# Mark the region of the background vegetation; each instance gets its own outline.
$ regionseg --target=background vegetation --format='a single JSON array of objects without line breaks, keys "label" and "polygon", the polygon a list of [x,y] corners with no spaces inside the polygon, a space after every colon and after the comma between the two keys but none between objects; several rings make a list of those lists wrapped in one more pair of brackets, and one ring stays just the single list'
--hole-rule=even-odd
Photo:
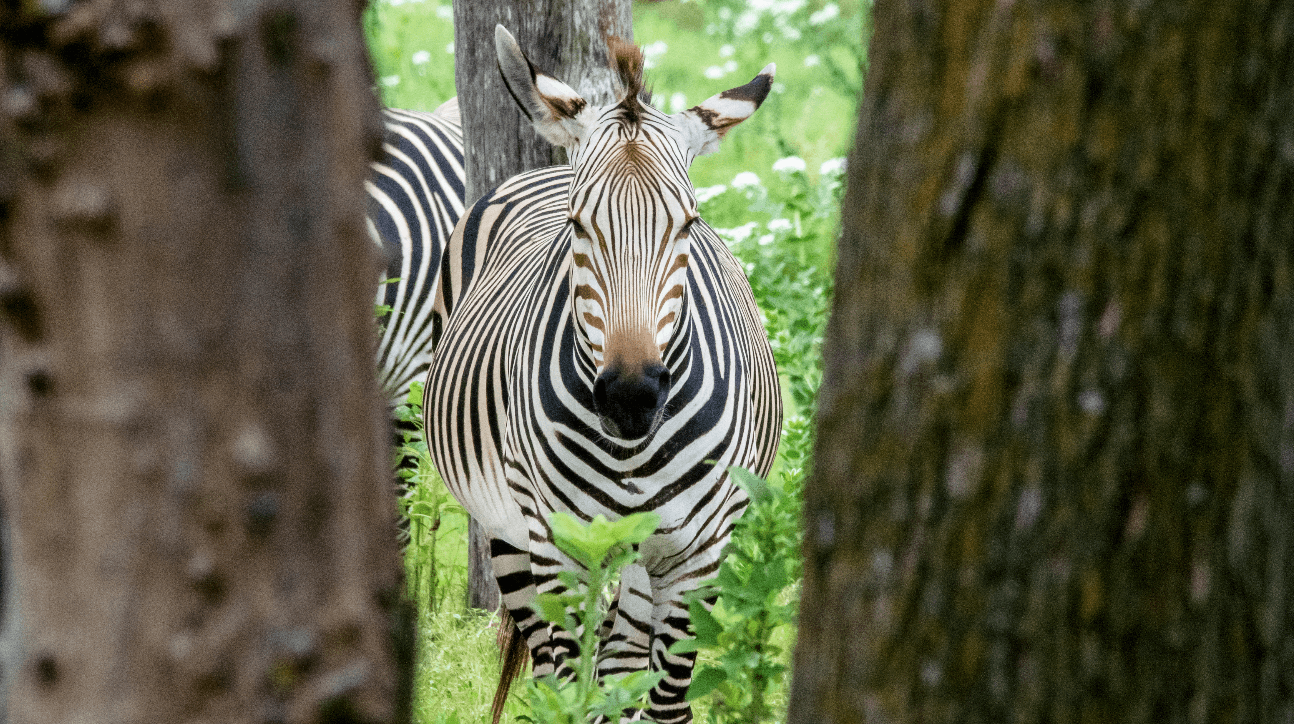
[{"label": "background vegetation", "polygon": [[[863,66],[869,4],[855,0],[833,2],[794,0],[638,3],[634,7],[634,40],[643,47],[656,105],[669,113],[687,108],[722,90],[745,83],[769,62],[777,62],[776,84],[761,110],[726,138],[720,152],[697,160],[691,170],[703,217],[720,232],[746,266],[782,374],[787,413],[779,461],[766,485],[754,480],[753,500],[719,579],[720,600],[693,646],[700,650],[696,687],[698,722],[782,721],[786,704],[785,672],[794,635],[794,614],[799,577],[799,499],[812,441],[809,423],[820,378],[820,345],[831,288],[831,272],[846,151],[851,138]],[[409,579],[420,608],[421,634],[416,691],[418,720],[429,724],[486,721],[497,672],[492,618],[465,609],[465,517],[426,464],[412,475],[412,494],[403,504],[410,521]],[[449,2],[380,0],[366,14],[366,29],[382,98],[388,106],[430,110],[454,95],[452,10]],[[522,697],[514,696],[507,713],[510,718],[529,714]],[[426,453],[414,437],[409,452]]]}]

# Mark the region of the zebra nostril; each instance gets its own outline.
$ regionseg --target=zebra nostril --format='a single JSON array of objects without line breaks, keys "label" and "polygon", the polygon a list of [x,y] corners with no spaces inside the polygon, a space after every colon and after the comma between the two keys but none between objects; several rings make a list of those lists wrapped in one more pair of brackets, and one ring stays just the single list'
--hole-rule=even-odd
[{"label": "zebra nostril", "polygon": [[654,407],[658,408],[664,405],[668,396],[671,378],[668,369],[662,365],[650,365],[644,371],[644,376],[645,380],[649,381],[649,386],[655,386],[655,394]]},{"label": "zebra nostril", "polygon": [[608,403],[607,395],[608,377],[614,379],[615,375],[609,371],[597,376],[593,389],[594,401],[598,410],[606,410]]}]

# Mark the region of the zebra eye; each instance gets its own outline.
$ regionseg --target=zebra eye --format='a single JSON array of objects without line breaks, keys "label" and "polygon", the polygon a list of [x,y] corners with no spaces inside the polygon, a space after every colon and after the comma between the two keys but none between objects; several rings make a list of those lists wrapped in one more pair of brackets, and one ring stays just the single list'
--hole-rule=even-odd
[{"label": "zebra eye", "polygon": [[685,222],[676,235],[676,238],[686,238],[691,232],[694,223],[699,217],[694,216]]},{"label": "zebra eye", "polygon": [[569,221],[573,228],[573,230],[576,236],[582,239],[589,239],[590,237],[579,221],[572,217]]}]

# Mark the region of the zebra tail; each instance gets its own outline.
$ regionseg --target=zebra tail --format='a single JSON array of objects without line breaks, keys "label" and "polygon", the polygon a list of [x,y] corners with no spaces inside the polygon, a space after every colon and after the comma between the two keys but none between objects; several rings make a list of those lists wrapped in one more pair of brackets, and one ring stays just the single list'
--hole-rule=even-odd
[{"label": "zebra tail", "polygon": [[521,674],[529,658],[529,647],[505,605],[499,609],[500,620],[497,640],[501,664],[500,678],[492,706],[493,724],[499,723],[511,685]]}]

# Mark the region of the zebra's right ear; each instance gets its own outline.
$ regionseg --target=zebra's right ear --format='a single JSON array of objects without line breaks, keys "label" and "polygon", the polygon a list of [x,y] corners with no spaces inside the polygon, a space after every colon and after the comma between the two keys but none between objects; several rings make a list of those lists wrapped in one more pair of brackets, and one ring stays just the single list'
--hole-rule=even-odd
[{"label": "zebra's right ear", "polygon": [[587,125],[581,117],[587,106],[587,102],[566,84],[537,70],[529,61],[519,47],[514,37],[501,25],[496,25],[495,36],[496,52],[500,73],[510,93],[542,138],[557,146],[572,148],[587,137]]}]

